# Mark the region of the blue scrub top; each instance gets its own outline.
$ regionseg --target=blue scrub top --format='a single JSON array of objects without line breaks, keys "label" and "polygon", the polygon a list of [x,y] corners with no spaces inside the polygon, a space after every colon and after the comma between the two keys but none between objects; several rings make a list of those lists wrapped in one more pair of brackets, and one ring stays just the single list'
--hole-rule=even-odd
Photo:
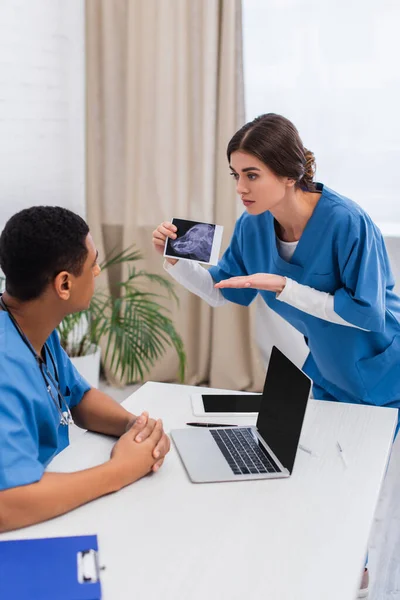
[{"label": "blue scrub top", "polygon": [[[69,445],[68,427],[60,424],[60,415],[49,393],[35,358],[21,338],[6,312],[0,310],[0,490],[32,483],[40,480],[46,467],[53,457]],[[60,345],[58,334],[55,330],[46,341],[51,352],[58,371],[60,390],[70,408],[76,406],[91,386],[81,377]],[[46,356],[46,366],[54,378],[54,371],[50,357]],[[57,390],[52,385],[54,396],[57,400]]]},{"label": "blue scrub top", "polygon": [[[305,228],[290,262],[281,258],[277,250],[273,216],[269,211],[256,216],[245,213],[238,219],[230,245],[216,267],[209,269],[213,279],[218,281],[234,276],[262,273],[271,273],[286,276],[300,283],[333,295],[335,312],[347,321],[369,331],[340,325],[315,317],[276,299],[276,293],[265,291],[259,292],[267,304],[303,334],[310,351],[303,368],[315,384],[315,397],[325,399],[382,406],[400,407],[400,298],[393,292],[394,280],[382,234],[369,217],[357,204],[318,183],[318,189],[322,194]],[[258,292],[250,289],[221,289],[222,294],[232,302],[248,306]]]}]

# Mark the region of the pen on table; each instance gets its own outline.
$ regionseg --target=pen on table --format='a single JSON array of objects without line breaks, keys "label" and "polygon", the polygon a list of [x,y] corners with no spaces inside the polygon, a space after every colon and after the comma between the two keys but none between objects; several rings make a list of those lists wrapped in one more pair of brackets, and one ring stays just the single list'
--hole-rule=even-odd
[{"label": "pen on table", "polygon": [[313,455],[313,451],[309,448],[301,444],[299,444],[298,447],[302,451],[311,455]]},{"label": "pen on table", "polygon": [[209,428],[216,427],[236,427],[237,425],[224,424],[216,423],[195,422],[194,422],[188,422],[190,423],[186,423],[186,425],[196,427],[205,427]]},{"label": "pen on table", "polygon": [[348,466],[348,464],[342,447],[338,440],[337,443],[337,448],[339,452],[339,454],[342,460],[345,467],[346,469]]}]

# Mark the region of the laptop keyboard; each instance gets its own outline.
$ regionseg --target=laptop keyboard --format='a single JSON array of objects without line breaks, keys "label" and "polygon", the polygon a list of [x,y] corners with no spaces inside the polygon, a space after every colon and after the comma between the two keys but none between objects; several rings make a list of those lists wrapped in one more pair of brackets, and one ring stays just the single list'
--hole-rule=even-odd
[{"label": "laptop keyboard", "polygon": [[249,428],[236,428],[232,429],[220,429],[210,430],[210,432],[228,463],[233,473],[237,475],[246,474],[269,473],[281,472],[281,471],[265,448],[255,440]]}]

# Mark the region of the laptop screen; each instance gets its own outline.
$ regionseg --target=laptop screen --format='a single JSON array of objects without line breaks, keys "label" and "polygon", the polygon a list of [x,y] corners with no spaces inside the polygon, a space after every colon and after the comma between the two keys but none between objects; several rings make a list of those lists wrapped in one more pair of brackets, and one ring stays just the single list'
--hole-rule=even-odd
[{"label": "laptop screen", "polygon": [[266,377],[261,405],[257,423],[257,428],[259,432],[284,466],[291,472],[293,468],[303,421],[311,386],[311,380],[277,348],[273,346]]}]

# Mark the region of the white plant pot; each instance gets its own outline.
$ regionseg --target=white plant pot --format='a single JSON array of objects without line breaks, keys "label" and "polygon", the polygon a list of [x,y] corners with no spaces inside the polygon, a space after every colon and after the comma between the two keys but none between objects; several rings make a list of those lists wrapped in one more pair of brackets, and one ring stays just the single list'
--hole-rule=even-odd
[{"label": "white plant pot", "polygon": [[90,348],[90,353],[84,356],[78,357],[72,357],[71,361],[80,374],[85,378],[92,387],[98,388],[99,384],[101,351],[100,347],[93,344]]}]

